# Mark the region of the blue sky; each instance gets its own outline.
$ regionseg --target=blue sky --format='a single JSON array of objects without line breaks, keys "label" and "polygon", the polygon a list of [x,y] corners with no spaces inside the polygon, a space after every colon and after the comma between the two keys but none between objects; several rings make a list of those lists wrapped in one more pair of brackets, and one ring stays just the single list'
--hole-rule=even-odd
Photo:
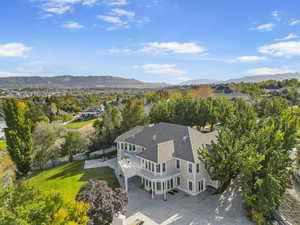
[{"label": "blue sky", "polygon": [[57,75],[112,75],[138,79],[145,81],[177,83],[190,79],[215,79],[222,80],[249,75],[271,74],[300,71],[300,0],[253,0],[249,1],[233,0],[116,0],[3,0],[0,10],[0,76]]}]

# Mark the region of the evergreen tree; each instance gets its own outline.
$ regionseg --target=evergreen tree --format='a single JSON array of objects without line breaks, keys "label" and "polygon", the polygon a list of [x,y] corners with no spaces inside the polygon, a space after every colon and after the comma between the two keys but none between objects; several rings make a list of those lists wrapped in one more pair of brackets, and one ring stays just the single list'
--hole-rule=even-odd
[{"label": "evergreen tree", "polygon": [[145,117],[145,113],[144,106],[142,101],[137,99],[131,99],[126,105],[124,110],[123,111],[122,115],[123,119],[122,127],[123,131],[127,131],[134,127],[138,125],[142,125],[144,124],[146,119]]},{"label": "evergreen tree", "polygon": [[32,141],[31,128],[31,124],[30,120],[26,116],[26,106],[25,104],[14,99],[9,99],[4,102],[3,106],[7,128],[5,129],[5,133],[7,145],[7,149],[12,160],[16,165],[17,170],[23,175],[26,175],[29,171],[31,167]]}]

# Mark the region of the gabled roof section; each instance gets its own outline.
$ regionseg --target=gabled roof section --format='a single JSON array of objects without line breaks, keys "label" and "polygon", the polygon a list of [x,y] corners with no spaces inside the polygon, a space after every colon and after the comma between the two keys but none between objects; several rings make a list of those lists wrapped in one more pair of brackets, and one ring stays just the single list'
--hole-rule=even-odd
[{"label": "gabled roof section", "polygon": [[189,127],[188,129],[189,131],[189,135],[191,143],[191,146],[193,154],[193,158],[195,159],[199,157],[198,155],[198,151],[200,147],[207,145],[209,145],[213,142],[216,142],[217,140],[218,131],[214,131],[209,133],[202,133],[198,131],[195,129]]},{"label": "gabled roof section", "polygon": [[146,126],[138,126],[120,136],[115,140],[116,142],[121,141],[145,147],[146,150],[138,154],[138,156],[156,162],[166,161],[174,157],[188,161],[193,162],[198,158],[198,149],[203,145],[210,144],[212,140],[216,140],[217,131],[209,133],[202,133],[195,129],[185,126],[175,124],[167,123],[158,123],[158,124]]},{"label": "gabled roof section", "polygon": [[136,155],[138,156],[151,161],[158,163],[164,162],[169,160],[173,158],[174,150],[174,141],[172,140],[171,140],[161,143],[155,145]]}]

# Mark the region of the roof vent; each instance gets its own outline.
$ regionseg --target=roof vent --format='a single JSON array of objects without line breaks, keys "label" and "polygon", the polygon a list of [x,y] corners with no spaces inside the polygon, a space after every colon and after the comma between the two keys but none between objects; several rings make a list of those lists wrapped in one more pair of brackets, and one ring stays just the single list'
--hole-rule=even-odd
[{"label": "roof vent", "polygon": [[155,135],[157,134],[153,135],[153,141],[156,141],[157,136]]},{"label": "roof vent", "polygon": [[182,138],[183,142],[187,142],[186,141],[188,138],[188,136],[185,136]]}]

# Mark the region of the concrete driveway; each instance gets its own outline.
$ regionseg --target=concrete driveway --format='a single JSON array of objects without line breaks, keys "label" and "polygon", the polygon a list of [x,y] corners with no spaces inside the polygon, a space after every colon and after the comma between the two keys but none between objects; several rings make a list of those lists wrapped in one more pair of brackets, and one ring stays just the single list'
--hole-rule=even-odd
[{"label": "concrete driveway", "polygon": [[127,217],[127,224],[129,225],[137,219],[145,221],[144,225],[165,225],[169,224],[176,225],[253,225],[246,217],[245,211],[242,206],[240,197],[237,191],[233,189],[222,195],[212,195],[206,192],[202,193],[195,197],[189,196],[182,192],[179,192],[174,195],[167,194],[168,200],[164,202],[162,196],[157,196],[153,199],[151,199],[151,195],[147,192],[138,188],[138,178],[134,177],[134,178],[129,179],[129,201]]}]

